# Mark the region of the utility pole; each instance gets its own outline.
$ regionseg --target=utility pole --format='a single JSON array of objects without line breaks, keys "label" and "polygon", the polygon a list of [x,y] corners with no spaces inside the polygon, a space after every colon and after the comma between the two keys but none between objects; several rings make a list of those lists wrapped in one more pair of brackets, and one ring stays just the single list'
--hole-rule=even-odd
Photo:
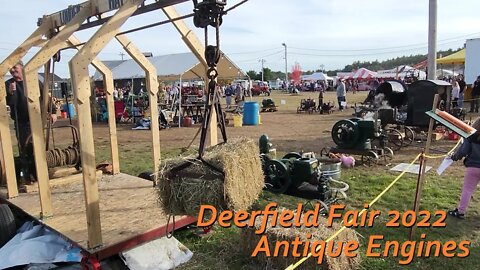
[{"label": "utility pole", "polygon": [[282,46],[286,47],[285,48],[285,84],[288,90],[289,79],[288,81],[288,68],[287,51],[287,47],[286,43],[282,43]]},{"label": "utility pole", "polygon": [[262,67],[261,71],[262,77],[261,77],[262,79],[262,83],[264,80],[264,63],[267,61],[264,59],[260,59],[259,62],[261,62]]},{"label": "utility pole", "polygon": [[436,75],[437,65],[436,59],[437,55],[436,54],[437,50],[436,46],[437,38],[437,0],[429,0],[429,22],[428,45],[428,62],[427,79],[431,79],[431,80],[435,79]]},{"label": "utility pole", "polygon": [[124,59],[124,57],[125,53],[121,52],[119,54],[121,57],[122,62]]}]

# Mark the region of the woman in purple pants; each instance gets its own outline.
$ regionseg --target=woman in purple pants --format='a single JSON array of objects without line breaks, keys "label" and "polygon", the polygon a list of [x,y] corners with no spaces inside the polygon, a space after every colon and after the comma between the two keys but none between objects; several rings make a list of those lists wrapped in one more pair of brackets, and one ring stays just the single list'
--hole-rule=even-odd
[{"label": "woman in purple pants", "polygon": [[465,140],[457,151],[451,156],[452,160],[456,161],[464,158],[464,164],[466,168],[465,172],[463,189],[462,190],[460,201],[457,208],[448,212],[449,215],[462,219],[464,219],[468,205],[477,186],[480,182],[480,134],[479,136],[480,128],[480,117],[471,126],[477,130],[477,134],[473,135],[469,139]]}]

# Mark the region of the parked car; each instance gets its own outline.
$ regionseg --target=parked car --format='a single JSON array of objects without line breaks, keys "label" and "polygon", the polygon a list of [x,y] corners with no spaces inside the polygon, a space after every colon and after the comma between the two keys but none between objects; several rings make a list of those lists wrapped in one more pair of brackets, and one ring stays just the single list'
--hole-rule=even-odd
[{"label": "parked car", "polygon": [[264,94],[268,96],[270,96],[270,89],[268,83],[260,81],[255,81],[253,83],[251,91],[253,96],[258,96],[262,94]]}]

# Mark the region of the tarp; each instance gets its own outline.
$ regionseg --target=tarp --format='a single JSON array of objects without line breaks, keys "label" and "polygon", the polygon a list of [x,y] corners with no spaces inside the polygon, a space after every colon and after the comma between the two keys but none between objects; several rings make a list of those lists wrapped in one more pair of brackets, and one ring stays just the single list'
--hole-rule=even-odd
[{"label": "tarp", "polygon": [[13,266],[26,265],[34,263],[81,262],[82,256],[80,249],[67,242],[62,238],[45,227],[41,225],[36,225],[32,222],[26,222],[17,232],[15,236],[0,249],[0,269],[8,268]]},{"label": "tarp", "polygon": [[437,59],[437,64],[463,64],[465,63],[466,49],[463,49],[459,51],[447,56]]}]

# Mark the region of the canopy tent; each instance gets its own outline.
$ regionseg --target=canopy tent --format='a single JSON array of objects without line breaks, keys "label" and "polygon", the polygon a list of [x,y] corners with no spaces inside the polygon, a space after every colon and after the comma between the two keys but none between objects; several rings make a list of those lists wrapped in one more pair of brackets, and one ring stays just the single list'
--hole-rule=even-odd
[{"label": "canopy tent", "polygon": [[328,81],[328,80],[332,81],[334,79],[321,72],[317,72],[309,75],[302,76],[302,80],[309,81]]},{"label": "canopy tent", "polygon": [[457,71],[445,69],[437,69],[437,70],[436,74],[437,78],[444,76],[453,77],[459,75],[459,73]]},{"label": "canopy tent", "polygon": [[424,79],[426,78],[426,74],[425,72],[407,65],[403,65],[393,69],[385,70],[379,70],[375,76],[375,78],[398,78],[402,79],[409,76],[413,75],[418,76],[419,79]]},{"label": "canopy tent", "polygon": [[368,79],[373,78],[376,74],[376,72],[368,70],[369,69],[364,68],[360,68],[352,75],[353,79]]},{"label": "canopy tent", "polygon": [[[173,54],[151,57],[148,58],[151,63],[155,66],[157,73],[159,79],[165,81],[173,81],[177,80],[181,77],[184,80],[200,79],[205,77],[205,68],[195,56],[193,53],[181,53],[177,54]],[[116,61],[105,61],[108,66],[111,63],[110,67],[113,74],[113,79],[116,80],[128,79],[145,78],[145,73],[133,59],[121,61],[120,62]],[[217,66],[219,75],[218,79],[226,79],[242,77],[246,77],[246,74],[225,55],[223,53]],[[103,80],[102,76],[97,70],[93,77],[94,82]]]},{"label": "canopy tent", "polygon": [[465,62],[466,49],[463,49],[459,51],[447,56],[437,59],[437,64],[464,64]]},{"label": "canopy tent", "polygon": [[352,79],[354,74],[353,72],[338,72],[337,75],[338,78],[341,79]]}]

